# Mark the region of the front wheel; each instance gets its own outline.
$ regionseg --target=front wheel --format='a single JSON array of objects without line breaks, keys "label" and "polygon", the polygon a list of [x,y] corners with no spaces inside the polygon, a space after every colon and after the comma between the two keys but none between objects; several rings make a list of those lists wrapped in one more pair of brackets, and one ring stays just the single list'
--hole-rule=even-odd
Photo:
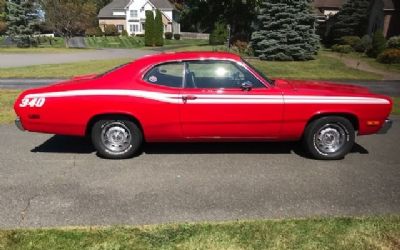
[{"label": "front wheel", "polygon": [[306,148],[313,158],[321,160],[336,160],[344,158],[344,156],[350,152],[355,142],[355,130],[353,125],[347,118],[336,116],[329,116],[320,118],[311,122],[307,127],[304,134],[303,141],[304,147]]},{"label": "front wheel", "polygon": [[92,129],[91,138],[92,138],[92,142],[98,153],[102,157],[110,159],[125,159],[130,158],[137,154],[143,142],[143,136],[142,132],[138,126],[133,122],[128,120],[120,119],[113,120],[100,120],[95,123]]}]

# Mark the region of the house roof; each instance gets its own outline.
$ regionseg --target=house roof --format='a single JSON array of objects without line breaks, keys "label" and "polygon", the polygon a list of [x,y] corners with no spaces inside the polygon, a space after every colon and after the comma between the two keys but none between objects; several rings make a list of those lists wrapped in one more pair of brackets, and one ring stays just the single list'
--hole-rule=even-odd
[{"label": "house roof", "polygon": [[[314,0],[314,6],[317,8],[341,8],[346,1],[347,3],[347,0]],[[384,9],[386,10],[390,9],[394,9],[394,7],[393,0],[383,0],[384,5]]]},{"label": "house roof", "polygon": [[[112,2],[101,9],[98,15],[99,18],[119,18],[115,16],[113,14],[114,11],[124,11],[126,6],[130,3],[130,0],[113,0]],[[162,10],[171,9],[175,9],[174,5],[169,2],[169,0],[149,0],[155,7]]]}]

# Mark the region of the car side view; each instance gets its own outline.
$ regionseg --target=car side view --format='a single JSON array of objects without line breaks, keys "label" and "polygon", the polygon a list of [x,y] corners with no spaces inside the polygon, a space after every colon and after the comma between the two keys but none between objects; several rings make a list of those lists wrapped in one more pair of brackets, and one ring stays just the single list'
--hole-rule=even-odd
[{"label": "car side view", "polygon": [[50,86],[24,91],[16,101],[14,107],[18,118],[15,123],[21,130],[62,135],[90,136],[99,155],[105,158],[118,159],[130,158],[139,152],[142,143],[147,142],[271,141],[301,141],[312,158],[324,160],[342,159],[352,148],[357,134],[361,136],[379,133],[386,133],[390,128],[392,123],[388,118],[393,105],[392,100],[388,97],[372,93],[366,88],[348,85],[320,82],[277,79],[271,80],[245,60],[234,54],[218,52],[181,52],[154,55],[144,57],[100,75],[81,76]]}]

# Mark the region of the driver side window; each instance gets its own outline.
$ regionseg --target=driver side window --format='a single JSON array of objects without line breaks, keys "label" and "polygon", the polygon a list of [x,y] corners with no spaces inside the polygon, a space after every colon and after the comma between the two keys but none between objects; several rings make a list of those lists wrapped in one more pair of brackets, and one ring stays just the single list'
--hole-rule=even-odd
[{"label": "driver side window", "polygon": [[247,82],[251,83],[253,86],[253,88],[266,88],[263,84],[249,72],[245,69],[231,62],[227,61],[191,61],[186,63],[186,88],[195,88],[208,89],[225,88],[229,89],[236,88],[240,88],[242,83]]}]

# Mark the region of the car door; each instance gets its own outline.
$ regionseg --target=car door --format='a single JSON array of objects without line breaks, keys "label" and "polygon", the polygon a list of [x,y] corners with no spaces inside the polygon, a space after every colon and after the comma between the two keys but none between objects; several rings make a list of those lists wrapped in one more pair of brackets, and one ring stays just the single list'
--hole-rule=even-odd
[{"label": "car door", "polygon": [[267,86],[245,66],[231,61],[215,60],[202,60],[198,61],[187,61],[185,64],[185,85],[182,91],[181,121],[182,131],[185,138],[192,139],[212,138],[217,139],[271,139],[278,138],[281,129],[283,110],[283,98],[281,92],[277,89]]}]

